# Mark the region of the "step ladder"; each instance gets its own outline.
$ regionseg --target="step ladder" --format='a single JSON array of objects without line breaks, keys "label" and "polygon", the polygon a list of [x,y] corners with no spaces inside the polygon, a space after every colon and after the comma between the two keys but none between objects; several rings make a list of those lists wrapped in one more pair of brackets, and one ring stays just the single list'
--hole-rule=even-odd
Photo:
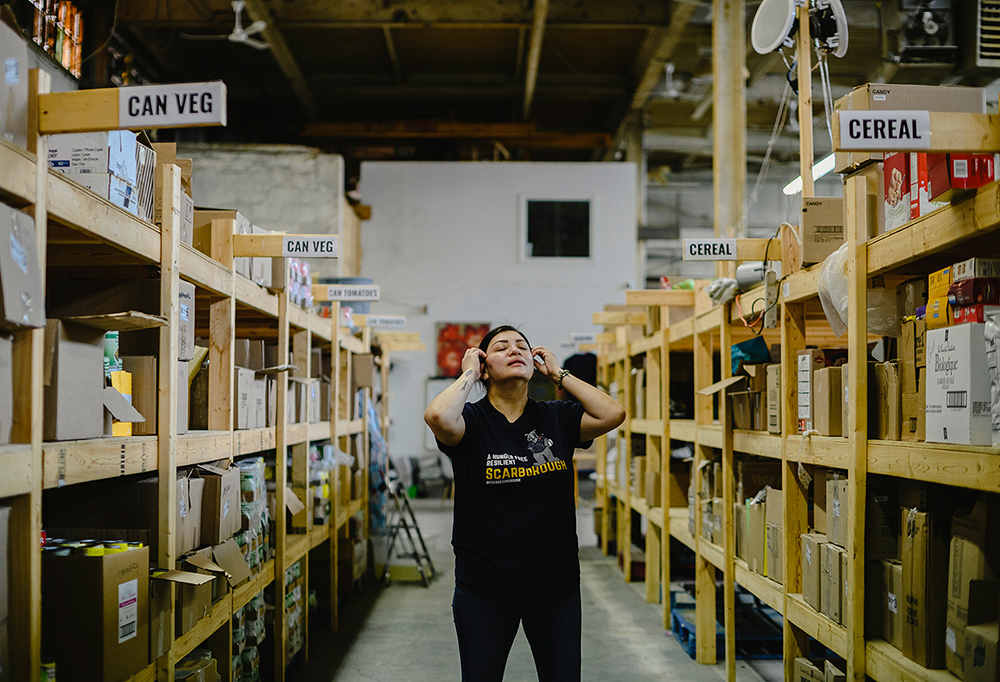
[{"label": "step ladder", "polygon": [[387,520],[388,538],[388,549],[384,577],[385,586],[391,585],[390,565],[396,551],[395,557],[401,559],[412,559],[425,587],[429,586],[430,581],[438,576],[431,559],[412,509],[409,503],[405,488],[396,477],[392,476],[387,483],[387,491],[394,504],[394,511],[390,510]]}]

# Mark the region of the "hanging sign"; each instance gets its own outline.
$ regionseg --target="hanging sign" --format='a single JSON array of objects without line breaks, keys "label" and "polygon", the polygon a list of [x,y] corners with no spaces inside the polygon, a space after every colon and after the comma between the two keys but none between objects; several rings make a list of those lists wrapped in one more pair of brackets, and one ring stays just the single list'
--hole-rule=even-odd
[{"label": "hanging sign", "polygon": [[322,300],[335,301],[379,301],[380,292],[379,285],[332,285],[327,287],[327,297]]},{"label": "hanging sign", "polygon": [[579,344],[596,343],[596,333],[590,332],[588,333],[571,333],[570,338],[572,343]]},{"label": "hanging sign", "polygon": [[282,239],[282,257],[311,258],[338,258],[338,236],[304,235],[284,235]]},{"label": "hanging sign", "polygon": [[128,129],[219,125],[226,125],[227,117],[226,86],[222,81],[215,82],[123,87],[119,89],[119,127]]},{"label": "hanging sign", "polygon": [[927,149],[931,148],[930,121],[929,111],[839,111],[839,150],[904,150]]},{"label": "hanging sign", "polygon": [[386,327],[395,328],[404,327],[406,324],[406,316],[385,316],[367,315],[365,322],[365,326],[370,327]]},{"label": "hanging sign", "polygon": [[737,239],[684,239],[683,248],[683,261],[737,261]]}]

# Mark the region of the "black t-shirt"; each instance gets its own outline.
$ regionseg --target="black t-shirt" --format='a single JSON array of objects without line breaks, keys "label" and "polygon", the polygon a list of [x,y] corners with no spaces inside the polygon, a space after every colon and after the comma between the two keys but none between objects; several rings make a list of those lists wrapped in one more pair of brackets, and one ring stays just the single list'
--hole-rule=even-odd
[{"label": "black t-shirt", "polygon": [[529,399],[522,415],[512,424],[485,398],[465,405],[463,412],[466,427],[463,439],[454,447],[438,442],[438,448],[452,459],[455,479],[455,505],[452,543],[456,554],[456,579],[459,585],[484,592],[501,595],[515,589],[520,595],[579,587],[579,566],[572,461],[574,448],[579,446],[581,421],[584,411],[580,403],[560,401],[540,403]]}]

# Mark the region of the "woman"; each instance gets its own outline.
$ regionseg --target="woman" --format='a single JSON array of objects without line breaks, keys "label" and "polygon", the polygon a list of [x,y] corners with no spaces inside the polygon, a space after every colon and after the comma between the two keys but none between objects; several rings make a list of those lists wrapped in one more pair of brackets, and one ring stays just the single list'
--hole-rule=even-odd
[{"label": "woman", "polygon": [[[559,367],[553,354],[545,347],[531,347],[523,333],[507,325],[490,330],[477,348],[469,348],[464,355],[461,376],[430,403],[424,416],[442,451],[452,459],[455,476],[455,510],[452,542],[456,556],[456,585],[453,608],[460,651],[463,681],[501,681],[517,628],[521,623],[531,647],[540,682],[580,680],[581,606],[572,459],[574,449],[620,425],[626,416],[622,407],[604,393]],[[528,398],[528,383],[536,369],[580,402],[537,402]],[[476,381],[483,380],[487,396],[474,403],[465,403]]]}]

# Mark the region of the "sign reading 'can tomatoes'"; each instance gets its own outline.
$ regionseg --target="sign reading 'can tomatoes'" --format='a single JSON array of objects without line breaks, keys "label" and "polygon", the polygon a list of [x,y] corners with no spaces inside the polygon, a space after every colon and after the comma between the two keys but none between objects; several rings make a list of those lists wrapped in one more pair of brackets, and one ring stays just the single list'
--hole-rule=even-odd
[{"label": "sign reading 'can tomatoes'", "polygon": [[379,285],[332,285],[327,287],[327,298],[324,300],[335,301],[378,301],[380,294]]},{"label": "sign reading 'can tomatoes'", "polygon": [[382,316],[368,315],[365,321],[365,325],[369,327],[382,327],[395,328],[404,327],[406,324],[406,316]]},{"label": "sign reading 'can tomatoes'", "polygon": [[118,93],[119,129],[158,128],[221,125],[227,125],[227,110],[226,87],[222,81],[215,82],[121,87]]}]

